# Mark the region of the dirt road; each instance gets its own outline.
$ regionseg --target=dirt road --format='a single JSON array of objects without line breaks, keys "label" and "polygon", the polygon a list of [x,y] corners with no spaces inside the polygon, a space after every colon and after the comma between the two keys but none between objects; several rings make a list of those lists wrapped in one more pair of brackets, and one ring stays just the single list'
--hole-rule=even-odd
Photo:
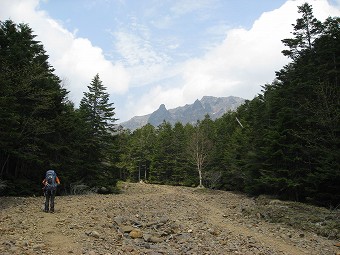
[{"label": "dirt road", "polygon": [[[297,255],[308,254],[322,254],[329,255],[340,254],[339,240],[329,240],[314,233],[281,223],[271,223],[259,214],[246,214],[247,208],[254,207],[254,199],[242,195],[220,191],[199,190],[191,188],[143,184],[125,183],[122,188],[122,193],[117,195],[102,195],[60,196],[56,197],[56,210],[54,214],[42,212],[44,197],[28,198],[0,198],[0,254],[87,254],[91,255],[100,254],[104,255],[125,254],[148,254],[152,255],[163,254],[256,254],[268,255],[283,254]],[[281,205],[283,214],[286,208]]]}]

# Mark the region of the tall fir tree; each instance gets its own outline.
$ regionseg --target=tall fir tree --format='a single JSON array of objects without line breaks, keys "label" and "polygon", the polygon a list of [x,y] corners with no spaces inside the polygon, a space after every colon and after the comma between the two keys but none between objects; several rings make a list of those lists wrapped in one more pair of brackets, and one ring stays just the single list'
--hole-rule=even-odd
[{"label": "tall fir tree", "polygon": [[59,152],[53,140],[57,132],[56,123],[57,118],[64,110],[64,104],[68,92],[61,87],[59,78],[53,73],[53,69],[48,62],[48,57],[41,43],[35,39],[32,29],[26,24],[15,24],[11,19],[0,23],[0,142],[0,174],[2,178],[17,180],[8,188],[14,192],[16,185],[23,187],[17,191],[25,194],[34,187],[30,180],[40,179],[45,168],[54,163]]},{"label": "tall fir tree", "polygon": [[96,74],[88,87],[89,92],[84,92],[84,96],[80,103],[80,109],[84,114],[85,120],[90,126],[94,136],[99,137],[97,138],[105,139],[106,135],[111,135],[115,130],[115,123],[117,120],[114,116],[115,114],[113,104],[109,102],[109,95],[106,91],[106,87],[102,83],[100,79],[99,74]]},{"label": "tall fir tree", "polygon": [[330,203],[339,200],[339,190],[335,184],[334,180],[339,180],[338,163],[334,152],[338,146],[339,142],[335,135],[338,131],[339,115],[339,87],[336,81],[340,75],[337,70],[339,46],[339,25],[338,18],[333,19],[329,18],[326,22],[322,23],[314,18],[311,5],[305,4],[299,7],[299,11],[302,15],[294,27],[294,38],[282,40],[289,49],[282,52],[293,61],[277,73],[277,81],[266,87],[263,96],[266,114],[272,124],[265,129],[263,142],[260,151],[264,160],[260,171],[262,176],[257,179],[263,186],[266,192],[297,200],[313,199]]},{"label": "tall fir tree", "polygon": [[129,142],[127,162],[129,165],[130,177],[129,175],[130,180],[136,181],[147,180],[149,179],[149,174],[150,166],[152,159],[153,155],[154,143],[156,139],[155,128],[150,124],[148,124],[134,131],[130,137]]},{"label": "tall fir tree", "polygon": [[[111,179],[114,175],[112,172],[114,168],[113,164],[110,161],[110,154],[113,147],[113,142],[115,134],[115,125],[116,119],[113,104],[109,102],[109,95],[106,91],[106,87],[102,83],[98,74],[96,74],[88,87],[88,92],[84,92],[84,96],[80,103],[79,111],[85,123],[84,129],[86,134],[85,140],[87,141],[87,145],[83,149],[83,156],[88,158],[88,164],[83,172],[83,178],[92,185],[96,186],[100,183],[106,186],[105,180]],[[113,183],[109,183],[106,185],[111,185]]]},{"label": "tall fir tree", "polygon": [[155,146],[153,160],[150,167],[150,180],[155,182],[162,183],[169,183],[174,170],[175,160],[173,157],[174,148],[173,137],[173,133],[171,124],[169,122],[163,121],[163,123],[159,125],[157,129],[156,136]]}]

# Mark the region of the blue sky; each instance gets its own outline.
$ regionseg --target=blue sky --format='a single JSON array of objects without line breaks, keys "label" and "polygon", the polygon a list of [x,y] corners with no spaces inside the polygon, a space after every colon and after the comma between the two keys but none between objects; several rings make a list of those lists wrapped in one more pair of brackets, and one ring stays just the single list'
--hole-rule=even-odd
[{"label": "blue sky", "polygon": [[[251,99],[259,93],[263,84],[272,82],[275,77],[275,71],[279,70],[289,60],[280,54],[283,47],[281,39],[291,37],[292,25],[298,17],[297,7],[306,1],[299,0],[75,0],[0,0],[0,20],[11,19],[18,23],[28,23],[44,46],[57,75],[63,80],[63,84],[70,92],[69,97],[77,106],[95,74],[99,74],[116,108],[116,116],[120,122],[127,120],[134,116],[148,114],[155,110],[163,103],[169,109],[191,103],[205,96],[236,96]],[[314,15],[322,21],[329,16],[340,16],[340,0],[307,0],[313,7]]]}]

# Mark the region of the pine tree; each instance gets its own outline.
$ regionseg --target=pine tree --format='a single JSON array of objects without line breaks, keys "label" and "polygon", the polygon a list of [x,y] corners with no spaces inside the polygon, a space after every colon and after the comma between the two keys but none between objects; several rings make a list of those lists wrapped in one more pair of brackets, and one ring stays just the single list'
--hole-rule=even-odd
[{"label": "pine tree", "polygon": [[106,87],[103,86],[102,82],[99,77],[99,74],[96,74],[91,83],[88,87],[89,92],[84,92],[84,96],[80,103],[80,109],[84,114],[85,120],[90,126],[94,136],[100,138],[104,138],[108,135],[112,135],[115,130],[115,122],[118,120],[114,118],[115,113],[114,110],[113,103],[109,103],[109,95],[106,91]]},{"label": "pine tree", "polygon": [[298,9],[302,16],[294,27],[294,38],[282,40],[284,44],[290,48],[282,52],[291,58],[292,62],[277,73],[277,80],[265,88],[263,96],[266,117],[272,123],[264,129],[262,145],[259,150],[264,160],[259,172],[261,177],[257,178],[260,187],[262,184],[266,192],[297,200],[303,200],[308,197],[319,201],[323,200],[332,203],[339,200],[339,190],[335,184],[335,180],[339,180],[338,163],[334,152],[338,146],[337,134],[339,123],[339,87],[337,83],[339,75],[338,67],[339,45],[339,18],[329,18],[326,22],[322,23],[314,18],[311,6],[305,4]]},{"label": "pine tree", "polygon": [[109,102],[109,95],[106,91],[106,87],[103,86],[102,82],[97,73],[88,87],[89,92],[84,92],[84,96],[80,103],[79,111],[86,125],[84,127],[86,137],[84,137],[86,145],[83,149],[83,156],[86,157],[88,163],[83,173],[83,177],[92,185],[98,185],[100,183],[104,182],[112,177],[113,166],[110,160],[110,153],[114,153],[111,150],[113,145],[113,141],[115,133],[115,122],[117,119],[113,118],[115,114],[113,104]]},{"label": "pine tree", "polygon": [[[0,23],[0,140],[0,166],[1,176],[7,179],[16,178],[18,179],[25,178],[31,179],[40,178],[44,167],[47,167],[54,162],[57,152],[52,140],[56,133],[56,119],[62,112],[64,108],[64,103],[66,99],[67,91],[61,87],[59,78],[53,74],[53,69],[48,62],[48,57],[41,43],[35,40],[35,36],[31,28],[25,24],[15,24],[11,19]],[[32,187],[27,181],[27,187],[21,189],[22,194]],[[20,182],[16,181],[15,185]]]},{"label": "pine tree", "polygon": [[304,51],[312,51],[312,46],[313,48],[314,41],[322,31],[322,23],[314,17],[313,12],[312,6],[306,3],[298,7],[298,13],[302,13],[302,17],[296,20],[296,24],[294,26],[294,33],[293,31],[294,38],[284,39],[282,41],[284,45],[290,48],[287,50],[283,50],[282,53],[287,56],[294,60],[300,56]]},{"label": "pine tree", "polygon": [[148,180],[149,178],[150,165],[152,160],[154,147],[154,142],[156,137],[155,128],[150,124],[148,124],[134,131],[130,136],[128,147],[128,155],[126,155],[126,164],[129,165],[130,179],[135,181]]},{"label": "pine tree", "polygon": [[163,121],[163,123],[157,127],[156,138],[154,152],[153,160],[151,164],[150,175],[150,180],[155,182],[164,183],[170,183],[171,177],[173,174],[175,164],[175,160],[173,156],[175,150],[173,140],[173,132],[171,124],[169,122]]},{"label": "pine tree", "polygon": [[187,140],[188,140],[186,136],[185,129],[182,123],[178,122],[174,124],[173,131],[173,146],[174,150],[173,152],[174,166],[173,173],[171,177],[172,182],[175,184],[190,184],[190,182],[188,182],[189,175],[189,168],[186,155],[186,148]]}]

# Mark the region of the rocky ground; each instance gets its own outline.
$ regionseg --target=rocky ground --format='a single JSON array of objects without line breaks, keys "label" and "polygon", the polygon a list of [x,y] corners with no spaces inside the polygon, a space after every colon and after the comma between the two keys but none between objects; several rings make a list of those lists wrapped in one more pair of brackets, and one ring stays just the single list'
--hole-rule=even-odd
[{"label": "rocky ground", "polygon": [[141,254],[157,255],[162,254],[249,254],[273,255],[289,254],[294,255],[309,254],[340,255],[339,229],[340,215],[339,210],[331,210],[270,199],[265,197],[253,198],[229,192],[145,184],[123,183],[121,194],[105,195],[56,196],[56,210],[54,214],[42,212],[44,197],[16,198],[0,197],[0,254],[86,254],[90,255]]}]

